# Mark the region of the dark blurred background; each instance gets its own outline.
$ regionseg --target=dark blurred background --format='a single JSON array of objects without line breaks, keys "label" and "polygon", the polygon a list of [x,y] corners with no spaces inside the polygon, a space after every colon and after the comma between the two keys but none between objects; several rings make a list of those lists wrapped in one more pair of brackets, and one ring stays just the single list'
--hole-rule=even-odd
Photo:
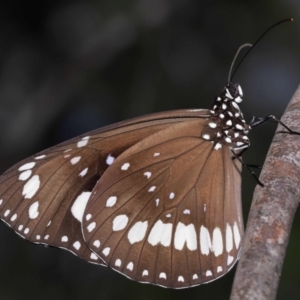
[{"label": "dark blurred background", "polygon": [[[245,97],[242,106],[246,119],[250,121],[252,115],[265,116],[272,113],[280,117],[300,81],[300,1],[294,0],[236,1],[160,0],[118,1],[81,0],[75,1],[44,1],[34,2],[18,0],[12,0],[0,3],[0,168],[1,172],[21,159],[84,132],[118,121],[148,113],[183,108],[208,108],[213,98],[227,82],[228,71],[236,50],[242,43],[255,41],[268,26],[286,17],[295,17],[295,22],[281,25],[265,37],[238,70],[234,79],[242,85]],[[206,285],[183,290],[170,290],[134,282],[106,268],[89,264],[63,250],[35,246],[21,239],[4,224],[0,224],[0,299],[155,299],[228,299],[235,269],[221,279]],[[278,299],[300,299],[300,218],[299,213],[295,220],[279,286]],[[267,124],[250,134],[251,146],[243,158],[247,162],[262,165],[275,130],[275,124]],[[245,221],[249,210],[255,182],[245,170],[243,176],[243,202]]]}]

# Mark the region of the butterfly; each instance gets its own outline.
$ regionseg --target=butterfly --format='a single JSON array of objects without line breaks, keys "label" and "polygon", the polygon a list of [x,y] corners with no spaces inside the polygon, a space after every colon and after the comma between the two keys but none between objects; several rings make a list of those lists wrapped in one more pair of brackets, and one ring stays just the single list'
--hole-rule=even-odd
[{"label": "butterfly", "polygon": [[[243,92],[240,84],[229,82],[215,98],[212,109],[192,109],[170,111],[152,114],[117,123],[85,134],[38,153],[13,166],[0,177],[0,218],[20,236],[33,243],[53,246],[65,249],[89,262],[109,267],[136,281],[172,288],[185,288],[209,282],[223,276],[233,267],[239,256],[244,231],[241,204],[241,170],[243,162],[240,155],[250,146],[248,135],[251,126],[247,124],[239,106],[243,99]],[[264,122],[266,118],[254,120],[252,127]]]}]

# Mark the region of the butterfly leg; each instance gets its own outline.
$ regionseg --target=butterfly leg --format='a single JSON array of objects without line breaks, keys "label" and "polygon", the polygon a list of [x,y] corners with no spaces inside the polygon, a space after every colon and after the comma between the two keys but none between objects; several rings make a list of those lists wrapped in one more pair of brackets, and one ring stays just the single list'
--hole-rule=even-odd
[{"label": "butterfly leg", "polygon": [[233,148],[232,150],[231,148],[231,152],[233,153],[233,159],[237,159],[241,162],[242,166],[246,167],[247,169],[254,178],[258,184],[262,187],[264,187],[264,184],[260,181],[255,173],[251,168],[260,168],[259,166],[255,165],[248,164],[243,161],[241,157],[241,154],[247,149],[243,149],[240,153],[236,153]]},{"label": "butterfly leg", "polygon": [[281,121],[278,119],[273,115],[270,115],[266,117],[256,117],[254,116],[249,124],[251,127],[252,128],[258,127],[259,126],[265,123],[270,120],[278,123],[282,125],[288,132],[285,133],[300,135],[300,132],[299,132],[292,130],[286,125]]}]

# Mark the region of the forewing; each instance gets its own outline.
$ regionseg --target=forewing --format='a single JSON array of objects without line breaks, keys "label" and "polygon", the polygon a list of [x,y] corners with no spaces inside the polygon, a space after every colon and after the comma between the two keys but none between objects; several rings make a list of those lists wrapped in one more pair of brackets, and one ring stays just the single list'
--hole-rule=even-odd
[{"label": "forewing", "polygon": [[181,122],[187,119],[207,114],[207,110],[196,112],[178,111],[155,114],[123,122],[94,131],[88,134],[71,140],[46,150],[19,163],[8,170],[0,177],[0,213],[1,219],[15,230],[21,236],[34,243],[54,246],[67,249],[85,260],[96,263],[101,263],[100,259],[88,248],[84,241],[81,230],[81,221],[85,206],[95,185],[104,172],[121,153],[143,139],[152,134],[168,127],[174,123]]},{"label": "forewing", "polygon": [[200,139],[203,127],[207,124],[207,120],[198,119],[175,124],[148,137],[133,146],[120,155],[100,179],[94,189],[83,218],[82,227],[85,239],[91,249],[112,268],[135,280],[175,288],[183,288],[211,281],[223,275],[232,267],[238,256],[243,228],[240,199],[240,189],[241,179],[239,161],[233,161],[228,146],[215,151],[213,143]]}]

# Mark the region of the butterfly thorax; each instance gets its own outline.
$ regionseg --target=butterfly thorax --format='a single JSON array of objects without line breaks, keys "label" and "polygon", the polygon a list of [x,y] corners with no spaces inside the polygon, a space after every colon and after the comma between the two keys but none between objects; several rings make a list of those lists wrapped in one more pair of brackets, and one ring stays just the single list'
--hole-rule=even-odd
[{"label": "butterfly thorax", "polygon": [[242,102],[243,93],[239,84],[233,83],[229,83],[215,99],[208,123],[204,128],[202,134],[202,138],[205,140],[214,142],[215,146],[214,147],[215,150],[221,149],[223,144],[224,144],[235,150],[240,150],[249,147],[250,143],[247,135],[251,127],[246,122],[238,104]]}]

